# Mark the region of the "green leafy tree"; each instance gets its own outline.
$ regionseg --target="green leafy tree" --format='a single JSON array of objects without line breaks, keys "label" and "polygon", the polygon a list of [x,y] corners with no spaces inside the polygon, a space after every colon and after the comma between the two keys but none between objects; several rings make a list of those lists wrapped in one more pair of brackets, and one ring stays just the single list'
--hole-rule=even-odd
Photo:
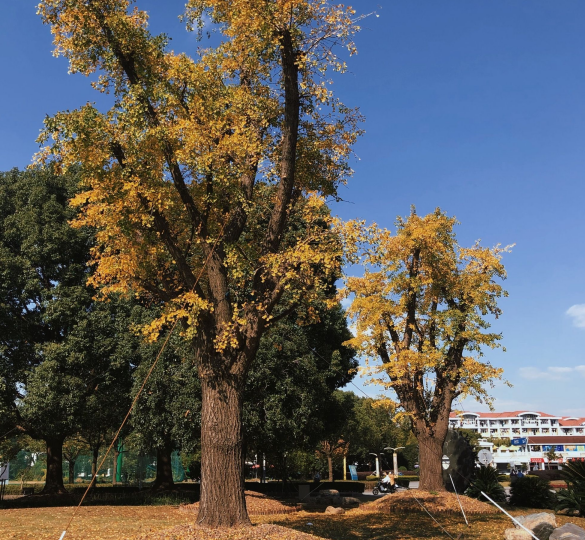
[{"label": "green leafy tree", "polygon": [[293,451],[313,449],[318,441],[328,432],[332,420],[329,410],[334,391],[349,382],[357,365],[353,351],[342,345],[350,336],[343,310],[338,306],[328,311],[323,309],[320,321],[310,325],[299,325],[297,321],[306,315],[299,309],[293,311],[274,324],[273,328],[263,337],[246,385],[244,412],[245,439],[248,451],[268,455],[273,463],[277,464],[283,476],[287,476],[287,455]]},{"label": "green leafy tree", "polygon": [[35,169],[23,172],[15,170],[0,175],[0,376],[3,408],[15,427],[47,442],[47,459],[46,492],[63,491],[61,468],[61,448],[64,438],[76,431],[78,414],[83,400],[83,382],[74,374],[63,373],[57,359],[59,347],[79,315],[91,303],[91,294],[85,286],[92,232],[85,228],[73,230],[68,223],[76,213],[68,206],[68,200],[77,190],[77,177],[73,174],[58,178],[48,170]]},{"label": "green leafy tree", "polygon": [[[201,414],[201,388],[192,360],[187,353],[184,342],[176,337],[172,337],[168,345],[156,366],[141,397],[136,404],[131,421],[135,439],[135,445],[143,452],[156,452],[157,462],[156,476],[153,487],[160,489],[170,489],[173,485],[171,458],[174,449],[189,454],[196,452],[200,444]],[[140,348],[142,360],[135,374],[133,394],[137,392],[160,349],[160,344],[143,343]]]}]

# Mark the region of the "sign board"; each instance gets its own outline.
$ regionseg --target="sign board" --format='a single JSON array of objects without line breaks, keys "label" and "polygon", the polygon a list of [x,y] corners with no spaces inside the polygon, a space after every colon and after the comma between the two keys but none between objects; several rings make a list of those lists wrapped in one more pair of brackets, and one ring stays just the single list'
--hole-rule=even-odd
[{"label": "sign board", "polygon": [[529,460],[533,463],[544,463],[544,458],[532,458]]},{"label": "sign board", "polygon": [[355,465],[349,465],[349,470],[351,475],[351,479],[354,481],[358,481],[357,468]]},{"label": "sign board", "polygon": [[6,464],[1,466],[0,467],[0,481],[4,480],[7,481],[9,480],[9,463]]},{"label": "sign board", "polygon": [[511,445],[516,446],[522,446],[527,444],[527,438],[514,438],[512,439],[511,440]]},{"label": "sign board", "polygon": [[450,459],[447,455],[443,455],[442,460],[442,467],[445,471],[446,470],[449,468],[450,464]]}]

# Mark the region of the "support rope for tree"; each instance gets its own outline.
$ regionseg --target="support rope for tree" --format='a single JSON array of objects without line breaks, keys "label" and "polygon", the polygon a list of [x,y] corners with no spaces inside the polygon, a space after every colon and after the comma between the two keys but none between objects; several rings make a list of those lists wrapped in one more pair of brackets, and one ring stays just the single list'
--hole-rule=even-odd
[{"label": "support rope for tree", "polygon": [[[97,477],[98,472],[102,467],[118,437],[130,416],[132,411],[165,349],[175,328],[179,322],[179,318],[177,318],[170,330],[158,354],[148,372],[128,411],[107,450],[102,460],[96,470],[92,478],[79,503],[75,508],[73,513],[68,523],[59,540],[63,540],[71,524],[83,502],[94,483]],[[219,242],[222,237],[227,221],[226,219],[221,230],[212,247],[191,289],[191,293],[194,290],[202,276],[205,269]],[[185,308],[186,302],[183,306]]]}]

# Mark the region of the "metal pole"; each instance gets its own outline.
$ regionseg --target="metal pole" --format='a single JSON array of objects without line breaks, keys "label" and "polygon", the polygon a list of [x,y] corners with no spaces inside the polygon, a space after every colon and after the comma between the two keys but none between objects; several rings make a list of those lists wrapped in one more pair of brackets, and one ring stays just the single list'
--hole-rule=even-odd
[{"label": "metal pole", "polygon": [[380,477],[379,462],[378,456],[376,456],[376,474],[379,478]]},{"label": "metal pole", "polygon": [[449,474],[454,490],[464,518],[468,527],[470,526],[466,516],[460,500],[458,494],[453,480],[451,474]]},{"label": "metal pole", "polygon": [[394,451],[393,456],[393,461],[394,473],[395,477],[398,476],[398,466],[397,457],[397,453],[398,452]]},{"label": "metal pole", "polygon": [[539,540],[538,537],[533,534],[533,532],[526,528],[511,515],[507,512],[492,499],[482,491],[480,493],[493,504],[501,511],[507,515],[515,523],[520,527],[531,535],[531,537],[535,539],[535,540]]}]

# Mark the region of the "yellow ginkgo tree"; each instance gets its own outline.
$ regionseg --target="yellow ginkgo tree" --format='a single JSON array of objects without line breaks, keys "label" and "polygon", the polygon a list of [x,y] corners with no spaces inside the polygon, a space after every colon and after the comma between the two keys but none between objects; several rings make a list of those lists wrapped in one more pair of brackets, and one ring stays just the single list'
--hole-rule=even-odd
[{"label": "yellow ginkgo tree", "polygon": [[147,13],[132,6],[131,0],[41,0],[39,13],[54,35],[55,54],[68,58],[70,72],[90,76],[95,90],[110,94],[113,105],[105,113],[91,104],[47,118],[41,140],[45,145],[38,160],[52,163],[56,170],[78,165],[85,189],[73,202],[82,211],[76,225],[95,227],[98,245],[93,251],[93,282],[103,294],[132,292],[160,305],[161,315],[145,332],[153,339],[176,321],[193,350],[193,364],[202,385],[201,441],[202,445],[202,483],[199,523],[208,526],[230,526],[249,523],[243,489],[242,401],[245,381],[261,337],[270,324],[299,305],[319,297],[339,272],[341,244],[333,231],[325,197],[336,197],[337,188],[351,173],[347,160],[358,133],[359,114],[338,101],[331,92],[328,71],[345,71],[344,59],[334,53],[340,44],[348,57],[355,52],[351,37],[359,29],[352,9],[324,0],[188,0],[183,20],[193,31],[218,30],[218,47],[199,50],[195,58],[169,50],[167,37],[149,34]]},{"label": "yellow ginkgo tree", "polygon": [[374,380],[395,393],[397,406],[410,416],[419,445],[420,487],[427,490],[444,490],[441,460],[443,446],[449,426],[449,416],[455,399],[470,396],[491,402],[485,386],[502,377],[502,369],[496,368],[483,358],[483,349],[499,347],[500,334],[490,332],[486,316],[499,316],[498,298],[506,295],[498,281],[507,277],[500,257],[508,248],[484,248],[478,243],[468,248],[458,245],[453,229],[457,221],[439,210],[422,218],[413,210],[406,219],[398,218],[396,234],[355,220],[340,226],[345,240],[348,263],[363,264],[364,271],[362,277],[347,277],[344,294],[353,299],[348,312],[354,323],[355,336],[350,342],[367,360],[367,370]]}]

